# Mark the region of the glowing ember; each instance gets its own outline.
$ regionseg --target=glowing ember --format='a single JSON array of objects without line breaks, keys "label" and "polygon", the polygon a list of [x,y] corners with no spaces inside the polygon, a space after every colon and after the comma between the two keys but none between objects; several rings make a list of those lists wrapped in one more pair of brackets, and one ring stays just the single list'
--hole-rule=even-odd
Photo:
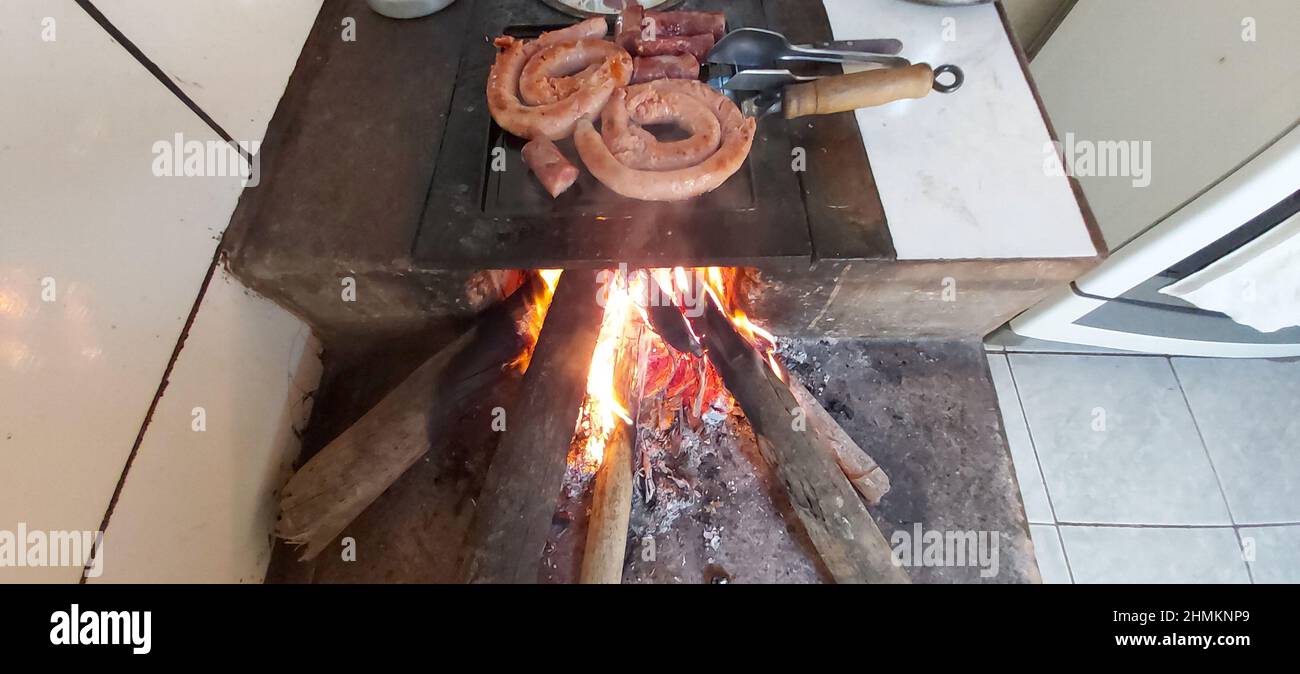
[{"label": "glowing ember", "polygon": [[[605,283],[605,311],[587,381],[587,391],[569,457],[570,467],[586,475],[594,474],[601,464],[607,444],[621,424],[633,424],[626,401],[621,400],[617,378],[619,357],[629,357],[636,349],[624,349],[624,340],[635,339],[642,329],[649,330],[650,338],[646,372],[639,373],[645,399],[660,398],[665,409],[660,422],[673,423],[678,409],[689,409],[697,422],[704,412],[727,415],[735,404],[707,358],[674,351],[651,329],[646,306],[672,302],[689,317],[698,317],[709,299],[731,320],[739,333],[763,355],[774,372],[784,380],[783,371],[774,355],[777,343],[774,335],[750,321],[743,311],[732,307],[732,288],[736,275],[735,269],[674,267],[630,272],[607,273],[612,282]],[[694,326],[687,320],[686,327],[694,334]]]}]

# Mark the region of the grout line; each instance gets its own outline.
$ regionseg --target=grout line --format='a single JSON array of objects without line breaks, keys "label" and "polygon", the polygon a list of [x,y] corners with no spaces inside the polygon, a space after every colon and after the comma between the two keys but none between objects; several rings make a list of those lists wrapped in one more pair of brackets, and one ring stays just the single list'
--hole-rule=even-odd
[{"label": "grout line", "polygon": [[1253,573],[1250,562],[1246,557],[1244,553],[1245,549],[1244,542],[1239,528],[1234,527],[1233,531],[1238,543],[1238,549],[1251,584],[1255,584]]},{"label": "grout line", "polygon": [[252,155],[244,146],[234,140],[232,136],[227,132],[174,82],[165,72],[115,26],[108,19],[90,0],[74,0],[82,9],[109,34],[110,38],[119,44],[149,72],[226,142],[232,145],[248,162],[252,163]]},{"label": "grout line", "polygon": [[[1209,465],[1213,474],[1230,521],[1235,525],[1236,521],[1226,494],[1223,483],[1208,447],[1208,443],[1205,439],[1185,388],[1177,371],[1172,362],[1172,357],[1166,359],[1193,424]],[[1238,544],[1238,552],[1251,584],[1254,584],[1253,572],[1249,562],[1245,559],[1244,550],[1244,543],[1239,529],[1234,525],[1233,532]]]},{"label": "grout line", "polygon": [[1070,584],[1077,584],[1068,556],[1066,552],[1066,547],[1060,530],[1060,526],[1053,524],[1052,526],[1056,535],[1059,544],[1061,549],[1062,555],[1067,567],[1067,573],[1070,579]]},{"label": "grout line", "polygon": [[1012,382],[1013,388],[1031,446],[1035,456],[1035,460],[1052,516],[1053,524],[1059,523],[1059,519],[1056,514],[1053,500],[1052,500],[1043,469],[1041,459],[1038,454],[1031,425],[1030,425],[1011,362],[1008,353],[1001,356],[1006,359],[1008,371]]},{"label": "grout line", "polygon": [[[161,379],[124,464],[100,524],[99,532],[106,536],[111,517],[123,491],[126,479],[141,446],[146,432],[168,385],[171,374],[182,350],[219,263],[222,252],[218,246],[212,260],[164,370]],[[100,546],[95,546],[83,569],[83,573],[79,583],[86,584],[86,573],[93,565]]]},{"label": "grout line", "polygon": [[1010,353],[1003,353],[1002,357],[1006,360],[1007,367],[1017,402],[1019,406],[1027,435],[1030,441],[1035,460],[1053,521],[1052,525],[1056,530],[1058,539],[1071,581],[1074,584],[1074,576],[1064,542],[1059,530],[1059,519],[1056,514],[1054,505],[1043,469],[1032,430],[1010,359]]},{"label": "grout line", "polygon": [[1199,440],[1201,444],[1208,463],[1214,476],[1231,523],[1236,524],[1236,520],[1233,514],[1220,476],[1211,454],[1208,449],[1208,444],[1205,439],[1188,396],[1175,367],[1173,366],[1171,357],[1165,357],[1174,378]]}]

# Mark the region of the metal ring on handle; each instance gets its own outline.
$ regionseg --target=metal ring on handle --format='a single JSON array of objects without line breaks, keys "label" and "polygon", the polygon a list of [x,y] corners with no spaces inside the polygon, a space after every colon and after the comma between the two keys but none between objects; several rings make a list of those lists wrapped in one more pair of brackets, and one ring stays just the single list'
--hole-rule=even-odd
[{"label": "metal ring on handle", "polygon": [[[934,90],[941,93],[950,93],[961,87],[964,81],[964,73],[959,67],[950,64],[947,64],[936,67],[933,71],[934,80],[933,85]],[[946,73],[953,74],[953,82],[949,84],[941,84],[939,80],[940,76]]]}]

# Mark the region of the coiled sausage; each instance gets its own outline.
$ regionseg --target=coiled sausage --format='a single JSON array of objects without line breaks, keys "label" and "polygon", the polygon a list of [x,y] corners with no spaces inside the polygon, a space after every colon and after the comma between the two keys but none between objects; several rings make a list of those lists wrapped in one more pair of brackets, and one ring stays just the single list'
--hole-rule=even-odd
[{"label": "coiled sausage", "polygon": [[[694,165],[666,170],[651,170],[634,168],[618,158],[588,118],[579,119],[575,131],[575,144],[585,166],[600,182],[618,194],[631,198],[652,201],[675,201],[688,199],[713,190],[721,185],[743,165],[752,144],[756,126],[754,120],[743,116],[733,102],[701,82],[680,80],[659,80],[630,87],[615,93],[611,104],[625,107],[647,91],[653,94],[643,100],[650,101],[657,99],[670,104],[675,95],[684,95],[703,105],[714,117],[720,128],[721,140],[718,148]],[[635,141],[622,145],[626,136],[614,134],[609,141],[620,153],[636,153]],[[681,123],[691,123],[689,113],[683,113],[675,120]],[[636,163],[641,160],[634,157],[628,161]]]},{"label": "coiled sausage", "polygon": [[[582,116],[595,116],[604,106],[615,89],[629,83],[633,68],[631,57],[623,49],[601,40],[608,29],[604,19],[596,17],[564,29],[545,33],[536,40],[527,42],[508,37],[498,38],[494,43],[502,49],[490,71],[487,87],[488,108],[493,118],[506,131],[524,138],[562,139],[572,134],[576,121]],[[521,79],[534,58],[545,53],[545,58],[530,73],[527,98],[541,103],[533,104],[521,99]],[[574,75],[565,76],[563,68],[580,70]]]}]

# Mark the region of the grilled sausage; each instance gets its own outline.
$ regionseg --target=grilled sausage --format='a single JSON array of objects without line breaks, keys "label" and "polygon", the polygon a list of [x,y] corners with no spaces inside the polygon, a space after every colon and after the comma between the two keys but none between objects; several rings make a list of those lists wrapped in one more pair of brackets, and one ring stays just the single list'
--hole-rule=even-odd
[{"label": "grilled sausage", "polygon": [[756,126],[754,120],[743,116],[732,101],[698,81],[676,80],[660,80],[628,88],[616,95],[615,103],[626,105],[626,99],[648,89],[667,101],[670,94],[684,94],[705,105],[714,116],[721,129],[722,138],[718,149],[696,165],[661,171],[635,169],[621,162],[587,118],[578,120],[575,132],[575,142],[579,153],[588,170],[603,184],[615,192],[626,197],[652,201],[675,201],[688,199],[710,191],[720,186],[743,165],[752,144]]},{"label": "grilled sausage", "polygon": [[633,57],[634,69],[631,84],[638,84],[659,79],[698,79],[700,71],[700,62],[693,56],[689,54],[645,57]]},{"label": "grilled sausage", "polygon": [[600,39],[583,39],[575,42],[554,44],[540,48],[527,63],[521,73],[519,83],[520,97],[524,103],[530,106],[546,105],[557,102],[585,89],[598,88],[610,74],[606,64],[626,58],[627,54],[621,47]]},{"label": "grilled sausage", "polygon": [[[526,42],[509,37],[498,38],[494,43],[503,50],[497,57],[488,77],[487,94],[489,111],[498,124],[508,132],[527,139],[542,138],[557,140],[571,135],[577,118],[597,115],[616,88],[629,83],[632,72],[632,58],[622,50],[610,51],[590,45],[586,41],[598,41],[608,31],[604,19],[596,17],[567,28],[542,34],[537,40]],[[545,49],[553,60],[564,61],[574,56],[564,54],[570,49],[584,56],[602,52],[607,55],[592,74],[581,73],[562,88],[571,89],[569,95],[545,104],[530,105],[520,99],[520,82],[524,70],[533,58]],[[547,81],[537,80],[531,90],[541,100],[546,100]],[[535,74],[540,77],[555,71],[539,66]]]},{"label": "grilled sausage", "polygon": [[637,38],[634,44],[635,54],[639,56],[656,56],[682,54],[690,54],[702,63],[706,61],[708,53],[713,47],[716,41],[711,33],[673,37],[661,37],[651,40]]},{"label": "grilled sausage", "polygon": [[[658,87],[635,86],[616,91],[602,113],[602,138],[614,157],[629,168],[660,171],[689,167],[700,163],[716,152],[721,142],[721,127],[717,116],[707,104],[687,93]],[[675,141],[659,141],[653,134],[638,126],[648,124],[674,124],[690,134],[687,139]]]},{"label": "grilled sausage", "polygon": [[579,175],[579,169],[569,161],[552,141],[544,138],[530,140],[522,149],[523,159],[545,189],[555,198],[565,191],[575,182]]},{"label": "grilled sausage", "polygon": [[635,53],[635,43],[641,36],[641,24],[644,17],[644,11],[641,5],[635,0],[630,0],[621,11],[615,25],[615,42],[630,53]]},{"label": "grilled sausage", "polygon": [[645,18],[653,20],[655,24],[655,32],[657,37],[666,37],[694,35],[707,33],[712,35],[715,40],[721,39],[726,31],[726,22],[725,15],[721,12],[683,11],[665,11],[663,12],[649,12],[645,14]]}]

